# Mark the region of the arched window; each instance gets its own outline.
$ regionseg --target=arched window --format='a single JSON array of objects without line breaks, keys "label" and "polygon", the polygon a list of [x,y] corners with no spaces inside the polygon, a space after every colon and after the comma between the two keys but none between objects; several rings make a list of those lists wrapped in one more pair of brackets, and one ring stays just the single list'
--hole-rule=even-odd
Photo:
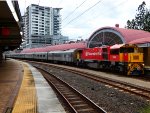
[{"label": "arched window", "polygon": [[88,43],[88,47],[90,48],[104,46],[105,45],[109,45],[120,44],[124,43],[124,40],[122,35],[118,32],[114,30],[110,29],[104,29],[102,30],[97,31],[88,39],[90,39]]}]

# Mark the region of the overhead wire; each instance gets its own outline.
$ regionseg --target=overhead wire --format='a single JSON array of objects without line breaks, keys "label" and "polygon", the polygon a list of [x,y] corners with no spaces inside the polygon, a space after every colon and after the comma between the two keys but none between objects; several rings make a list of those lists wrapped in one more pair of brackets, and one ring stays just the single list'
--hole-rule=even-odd
[{"label": "overhead wire", "polygon": [[101,2],[103,0],[101,0],[99,1],[87,9],[79,15],[70,21],[65,25],[64,26],[64,27],[71,23],[72,22],[77,19],[90,10]]},{"label": "overhead wire", "polygon": [[[112,8],[108,9],[112,11],[112,9],[114,9],[119,6],[120,6],[126,2],[127,1],[129,0],[126,0],[120,3],[116,6]],[[81,17],[79,16],[83,14],[78,15],[77,17],[73,19],[65,25],[63,26],[65,27],[73,21],[77,19],[79,17]],[[103,13],[102,11],[101,15],[98,16],[98,17],[102,15],[105,15],[104,11]],[[99,2],[101,2],[100,0]],[[96,3],[96,5],[97,5],[97,4]],[[93,5],[93,7],[94,7],[94,6]],[[84,13],[84,12],[83,11],[83,13]],[[97,19],[97,16],[96,17]],[[95,18],[95,17],[94,16],[94,18]],[[92,19],[93,19],[93,18],[92,17]],[[91,19],[90,18],[90,20],[91,20]]]},{"label": "overhead wire", "polygon": [[98,18],[100,16],[108,14],[110,12],[112,12],[117,6],[117,8],[127,2],[129,0],[124,0],[124,1],[109,9],[111,11],[106,12],[108,13],[103,12],[99,14],[101,15],[96,16],[89,20],[89,21],[93,19],[94,18]]},{"label": "overhead wire", "polygon": [[[109,11],[108,12],[112,12],[114,8],[115,9],[116,7],[119,7],[124,4],[124,3],[127,2],[128,0],[124,0],[123,2],[119,3],[113,7],[109,9]],[[105,15],[106,13],[105,12],[100,13],[101,14],[92,18],[90,20],[88,20],[89,23],[93,18],[98,18],[99,16]],[[86,36],[87,34],[90,34],[90,33],[87,33],[85,35],[82,36]],[[87,21],[84,21],[84,22],[87,22]],[[107,14],[108,14],[108,13]]]},{"label": "overhead wire", "polygon": [[72,11],[61,21],[63,21],[67,19],[69,17],[79,8],[88,0],[85,0],[80,4]]}]

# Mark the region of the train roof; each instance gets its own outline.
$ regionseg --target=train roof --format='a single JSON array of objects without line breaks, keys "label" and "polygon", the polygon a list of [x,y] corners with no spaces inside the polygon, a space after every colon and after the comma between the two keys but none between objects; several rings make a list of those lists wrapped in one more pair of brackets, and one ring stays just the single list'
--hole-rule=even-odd
[{"label": "train roof", "polygon": [[125,45],[126,44],[116,44],[112,46],[111,45],[110,49],[117,49]]},{"label": "train roof", "polygon": [[81,50],[79,49],[68,49],[70,50],[65,50],[65,52],[73,52],[77,50]]},{"label": "train roof", "polygon": [[58,51],[60,50],[56,51],[51,51],[47,53],[62,53],[64,51]]},{"label": "train roof", "polygon": [[70,50],[58,51],[51,51],[48,53],[71,53],[79,49],[68,49]]}]

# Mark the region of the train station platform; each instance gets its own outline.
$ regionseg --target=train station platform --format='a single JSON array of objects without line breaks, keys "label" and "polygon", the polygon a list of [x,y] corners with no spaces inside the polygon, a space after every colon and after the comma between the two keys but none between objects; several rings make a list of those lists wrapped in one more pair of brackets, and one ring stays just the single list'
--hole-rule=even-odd
[{"label": "train station platform", "polygon": [[66,113],[66,112],[59,101],[52,89],[47,82],[43,77],[40,72],[33,67],[27,63],[22,62],[20,61],[9,59],[5,61],[3,61],[0,65],[0,109],[0,113]]},{"label": "train station platform", "polygon": [[150,77],[150,66],[145,66],[144,71],[145,75],[149,75]]}]

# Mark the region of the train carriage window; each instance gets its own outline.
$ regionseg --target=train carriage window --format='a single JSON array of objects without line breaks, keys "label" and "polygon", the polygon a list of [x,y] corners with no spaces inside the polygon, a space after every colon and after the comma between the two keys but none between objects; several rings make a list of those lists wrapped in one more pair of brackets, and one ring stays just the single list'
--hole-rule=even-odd
[{"label": "train carriage window", "polygon": [[48,54],[49,57],[52,57],[52,54]]},{"label": "train carriage window", "polygon": [[118,55],[119,53],[119,49],[111,49],[110,52],[110,54],[114,55]]}]

